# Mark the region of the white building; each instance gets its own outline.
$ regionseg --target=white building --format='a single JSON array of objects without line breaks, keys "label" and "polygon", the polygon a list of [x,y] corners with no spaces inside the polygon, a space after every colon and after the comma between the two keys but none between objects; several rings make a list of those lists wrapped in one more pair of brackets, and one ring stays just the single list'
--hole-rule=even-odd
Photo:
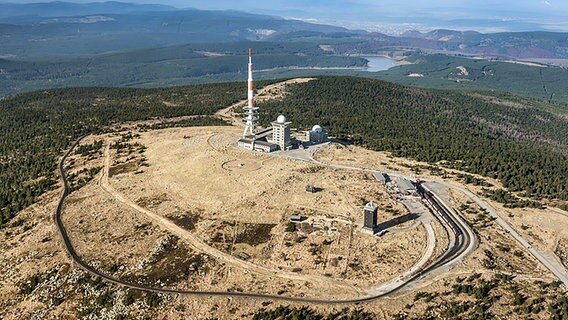
[{"label": "white building", "polygon": [[[243,109],[244,113],[244,117],[243,121],[245,125],[242,137],[237,144],[239,148],[256,151],[269,152],[280,150],[284,151],[289,150],[295,145],[297,141],[292,142],[290,123],[283,114],[278,116],[277,120],[271,123],[272,129],[268,128],[264,129],[258,127],[259,115],[259,108],[254,105],[254,89],[253,76],[252,49],[249,49],[248,60],[248,103]],[[327,133],[320,125],[314,125],[311,131],[306,132],[306,141],[313,144],[323,143],[329,141]]]},{"label": "white building", "polygon": [[271,142],[279,146],[280,150],[289,150],[291,147],[291,133],[290,126],[291,122],[286,121],[286,117],[284,115],[280,115],[275,122],[272,122],[272,137]]},{"label": "white building", "polygon": [[278,145],[268,142],[267,141],[262,139],[256,140],[244,138],[242,138],[238,140],[238,147],[243,149],[270,153],[268,152],[273,152],[278,150]]},{"label": "white building", "polygon": [[279,150],[287,150],[291,149],[292,145],[290,122],[286,121],[285,115],[280,115],[276,121],[272,122],[272,128],[269,128],[257,131],[254,136],[247,136],[238,140],[238,147],[249,150],[264,152],[273,152]]}]

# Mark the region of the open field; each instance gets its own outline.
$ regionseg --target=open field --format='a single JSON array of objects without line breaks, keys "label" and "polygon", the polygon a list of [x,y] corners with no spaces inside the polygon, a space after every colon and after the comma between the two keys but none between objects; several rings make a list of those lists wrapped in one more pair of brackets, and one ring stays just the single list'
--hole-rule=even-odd
[{"label": "open field", "polygon": [[[65,163],[73,191],[65,201],[63,219],[73,243],[82,259],[107,274],[135,283],[156,287],[233,292],[258,292],[294,297],[344,298],[362,296],[415,266],[427,251],[428,231],[433,229],[436,244],[430,261],[443,253],[449,242],[445,229],[432,217],[408,218],[407,210],[368,172],[330,167],[326,164],[340,164],[462,184],[464,173],[357,147],[332,144],[318,148],[315,157],[321,165],[278,156],[246,152],[233,147],[242,130],[236,126],[175,128],[152,130],[132,122],[115,126],[125,131],[85,138]],[[253,299],[208,297],[204,298],[157,294],[123,288],[89,275],[70,263],[51,219],[58,190],[46,194],[0,231],[2,255],[0,259],[0,317],[8,319],[93,317],[113,319],[117,316],[132,318],[250,318],[257,309],[278,307],[278,302]],[[359,305],[378,319],[405,319],[420,318],[433,312],[447,317],[474,318],[479,312],[513,318],[528,314],[537,319],[546,319],[563,305],[557,303],[565,293],[550,272],[461,192],[448,189],[441,193],[477,232],[480,242],[473,254],[451,268],[438,270],[391,296]],[[558,209],[508,209],[488,200],[531,244],[565,262],[568,243],[561,227],[568,217]],[[372,200],[379,208],[379,224],[390,225],[389,232],[379,238],[361,233],[362,205]],[[285,85],[277,84],[260,91],[260,99],[282,98],[287,94]],[[340,312],[346,305],[314,305],[310,307],[317,312]],[[498,181],[473,175],[494,189],[503,187]],[[288,220],[293,213],[300,213],[308,219],[293,225]],[[227,121],[235,118],[230,107],[216,113]],[[307,193],[304,188],[309,184],[322,188],[319,193]],[[468,189],[480,194],[482,187],[469,184]],[[290,303],[290,307],[302,307],[302,303]],[[143,124],[157,123],[163,120],[150,120]]]},{"label": "open field", "polygon": [[[231,147],[240,132],[237,128],[208,127],[167,130],[145,133],[136,142],[146,147],[147,167],[137,174],[133,173],[112,176],[109,182],[116,190],[142,207],[173,221],[219,252],[246,261],[244,268],[254,268],[248,264],[260,265],[264,270],[274,270],[282,274],[298,274],[294,278],[332,284],[339,281],[353,287],[353,292],[359,292],[388,280],[410,267],[419,260],[425,248],[424,230],[415,226],[403,232],[393,232],[380,238],[369,236],[360,231],[362,224],[362,207],[366,201],[373,201],[380,207],[380,221],[388,221],[405,214],[405,209],[390,198],[386,191],[371,175],[327,168],[241,151]],[[300,213],[309,219],[296,225],[297,231],[286,231],[289,218],[294,213]],[[312,183],[324,190],[314,194],[306,192],[304,187]],[[397,227],[403,228],[413,225],[411,220]]]},{"label": "open field", "polygon": [[[533,245],[560,264],[566,261],[565,248],[566,238],[562,226],[568,224],[568,214],[564,211],[553,207],[540,209],[528,208],[506,208],[502,204],[487,198],[483,198],[487,203],[498,210],[499,214],[516,230]],[[440,180],[440,176],[444,176],[444,180],[459,185],[463,184],[463,179],[459,176],[466,173],[457,170],[447,169],[436,171],[432,165],[412,160],[394,157],[384,152],[376,152],[353,146],[331,146],[320,150],[315,153],[315,158],[324,163],[334,163],[373,169],[388,172],[392,171],[401,172],[407,175],[423,179]],[[514,239],[498,226],[492,220],[483,210],[474,204],[462,193],[452,189],[447,196],[451,203],[474,227],[480,236],[479,261],[484,261],[483,252],[488,244],[493,252],[498,247],[498,252],[514,254],[517,244]],[[547,271],[525,251],[521,250],[516,253],[517,257],[507,257],[500,260],[505,264],[498,267],[499,271],[523,274],[538,272],[540,277],[547,277]],[[498,189],[503,187],[497,180],[474,176],[485,181],[491,188]],[[481,194],[484,186],[468,184],[466,188],[477,194]],[[466,261],[476,261],[476,255],[474,255]],[[474,262],[473,271],[479,268],[478,264]]]},{"label": "open field", "polygon": [[[79,154],[72,157],[70,171],[74,172],[83,166],[104,166],[98,178],[68,197],[64,218],[74,242],[82,257],[101,270],[138,283],[183,288],[265,292],[295,296],[353,296],[385,281],[413,265],[423,254],[426,239],[423,228],[410,221],[397,226],[379,239],[360,233],[362,199],[374,201],[379,206],[380,222],[392,220],[405,214],[405,209],[390,198],[383,186],[362,172],[327,168],[303,162],[244,152],[230,147],[241,129],[228,127],[199,127],[170,129],[90,138],[83,143],[87,145],[102,139],[106,146],[91,155],[92,159],[85,163]],[[4,306],[21,310],[22,318],[47,310],[50,315],[69,315],[88,311],[73,302],[86,298],[86,293],[70,293],[77,282],[86,282],[87,288],[96,288],[97,284],[69,264],[49,219],[56,192],[21,215],[28,221],[24,226],[5,229],[14,240],[2,243],[8,255],[2,260],[3,270],[20,270],[2,274]],[[418,291],[444,300],[442,293],[458,279],[479,273],[482,279],[489,279],[499,273],[513,274],[526,293],[533,292],[533,281],[552,281],[552,277],[501,230],[488,221],[478,220],[479,213],[470,203],[465,216],[480,234],[480,247],[460,265],[445,273],[434,274],[395,296],[364,305],[377,319],[390,319],[406,304],[409,317],[426,311],[428,304],[416,299]],[[240,317],[271,303],[250,300],[213,298],[207,300],[161,296],[159,309],[150,312],[156,316],[180,316],[190,314],[197,319],[209,316]],[[321,149],[315,156],[321,161],[412,172],[408,163],[385,154],[354,147],[331,146]],[[135,304],[128,306],[121,302],[97,314],[148,314],[150,299],[143,294],[106,286],[102,292],[112,292],[112,300],[134,294]],[[59,282],[41,282],[35,292],[32,304],[19,300],[21,283],[38,273],[42,275],[57,275]],[[291,232],[286,232],[289,217],[295,211],[310,217]],[[507,298],[494,306],[493,311],[505,314],[510,296],[506,284],[495,289]],[[135,206],[161,217],[180,229],[166,228],[138,210]],[[441,227],[434,223],[437,238],[436,255],[446,245]],[[468,202],[462,195],[451,193],[452,204],[458,207]],[[323,187],[323,192],[313,194],[303,191],[307,183]],[[191,239],[196,239],[211,248],[205,252],[197,249]],[[60,297],[65,301],[57,305],[40,295]],[[314,306],[315,310],[341,310],[341,306]],[[469,298],[449,293],[453,301],[468,302]],[[44,244],[29,254],[36,241]],[[266,270],[278,270],[278,276],[266,274]],[[89,307],[100,308],[99,297]],[[123,146],[117,148],[116,141],[122,141]]]}]

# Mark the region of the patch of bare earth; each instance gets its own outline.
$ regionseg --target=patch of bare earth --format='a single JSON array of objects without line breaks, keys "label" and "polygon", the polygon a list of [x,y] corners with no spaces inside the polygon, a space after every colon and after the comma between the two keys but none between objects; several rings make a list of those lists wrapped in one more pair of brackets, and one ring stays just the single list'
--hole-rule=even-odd
[{"label": "patch of bare earth", "polygon": [[[403,232],[390,234],[377,238],[362,233],[362,208],[366,201],[373,201],[379,206],[381,221],[388,221],[404,214],[406,210],[390,198],[384,187],[368,174],[346,170],[336,170],[239,150],[233,147],[240,131],[236,128],[198,128],[171,129],[142,133],[138,142],[147,147],[144,154],[149,165],[142,174],[126,174],[111,177],[110,183],[128,198],[136,200],[142,206],[170,219],[180,226],[187,222],[191,227],[184,227],[215,249],[247,262],[272,270],[298,274],[307,278],[295,285],[296,291],[285,290],[287,294],[308,294],[304,285],[307,281],[320,297],[325,287],[325,279],[343,282],[361,291],[395,277],[399,273],[408,269],[420,259],[426,247],[425,229],[416,227]],[[292,213],[299,213],[309,218],[293,232],[285,231]],[[322,190],[314,194],[304,191],[307,184],[318,185]],[[311,276],[322,277],[320,282],[311,283]],[[186,212],[199,213],[197,220]],[[272,293],[283,293],[281,288]],[[251,291],[255,288],[242,288]]]}]

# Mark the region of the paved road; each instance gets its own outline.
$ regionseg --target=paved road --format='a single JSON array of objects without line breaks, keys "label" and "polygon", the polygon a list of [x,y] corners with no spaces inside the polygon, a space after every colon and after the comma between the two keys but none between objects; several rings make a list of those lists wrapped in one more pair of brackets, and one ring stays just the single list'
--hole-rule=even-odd
[{"label": "paved road", "polygon": [[439,190],[433,191],[429,183],[425,183],[422,185],[424,189],[432,194],[432,199],[429,200],[432,205],[436,207],[443,224],[448,224],[450,230],[454,232],[455,241],[453,244],[452,252],[449,256],[448,262],[444,263],[440,263],[440,267],[444,267],[448,269],[460,263],[478,247],[478,239],[473,230],[469,225],[448,203],[444,198],[442,191]]},{"label": "paved road", "polygon": [[[461,186],[453,183],[438,181],[428,181],[427,183],[433,190],[437,194],[444,194],[444,188],[448,188],[460,191],[481,207],[485,209],[505,231],[509,233],[517,242],[527,250],[563,283],[568,288],[568,271],[564,267],[560,265],[553,259],[547,258],[546,256],[530,245],[531,244],[517,232],[498,214],[496,210],[472,192]],[[311,150],[309,153],[307,152],[295,154],[292,157],[322,165],[327,165],[313,159],[312,156],[315,150]],[[365,170],[360,168],[356,168],[346,165],[332,165],[337,168]],[[387,172],[387,174],[396,177],[403,177],[411,180],[411,178],[395,172]],[[456,213],[458,219],[463,221],[463,219]],[[366,170],[370,172],[375,172],[374,170],[368,169]],[[450,207],[447,203],[446,207]]]},{"label": "paved road", "polygon": [[434,253],[436,243],[436,239],[434,231],[430,221],[422,221],[427,233],[427,247],[425,253],[417,263],[408,270],[403,273],[398,277],[378,286],[374,287],[369,290],[369,296],[375,296],[384,294],[396,288],[405,286],[408,282],[407,279],[415,279],[417,274],[420,274],[427,266],[428,261],[429,261]]},{"label": "paved road", "polygon": [[551,261],[535,248],[531,246],[529,242],[526,240],[498,214],[496,210],[469,190],[453,183],[441,182],[437,182],[437,184],[452,188],[460,191],[491,215],[496,222],[507,232],[522,246],[527,250],[538,260],[562,282],[568,287],[568,276],[565,268],[557,265],[556,261]]},{"label": "paved road", "polygon": [[[437,261],[421,270],[420,274],[425,275],[436,270],[448,270],[463,261],[465,257],[472,253],[476,248],[478,244],[477,236],[473,230],[465,221],[443,198],[439,196],[433,190],[426,189],[432,193],[433,197],[430,202],[437,205],[432,207],[433,211],[440,220],[443,226],[447,228],[450,241],[448,249]],[[373,169],[363,168],[354,166],[320,162],[313,157],[314,153],[320,148],[329,144],[327,143],[305,149],[298,149],[285,152],[277,152],[270,154],[279,157],[307,162],[326,167],[340,169],[360,171],[372,173],[381,173]],[[414,179],[399,173],[390,172],[389,176],[412,180]]]},{"label": "paved road", "polygon": [[[54,216],[55,223],[62,238],[64,246],[69,256],[78,267],[87,272],[100,277],[106,281],[129,288],[158,293],[172,294],[194,296],[213,296],[236,297],[265,300],[275,300],[306,303],[329,304],[351,304],[368,302],[391,295],[419,279],[427,273],[437,269],[441,262],[445,264],[447,257],[445,255],[437,260],[429,266],[401,281],[395,281],[385,284],[383,288],[367,295],[351,299],[324,299],[293,297],[253,293],[213,291],[203,291],[172,289],[168,288],[147,286],[129,282],[120,279],[96,269],[82,259],[73,246],[61,217],[64,206],[64,202],[69,193],[69,186],[64,167],[65,160],[83,138],[81,138],[69,149],[61,159],[59,163],[59,169],[60,177],[64,185],[64,189],[59,200]],[[431,249],[431,243],[429,239],[429,244],[427,250],[427,254]],[[416,270],[409,270],[405,275],[410,275],[410,271],[418,271]]]},{"label": "paved road", "polygon": [[[438,181],[428,181],[427,185],[431,187],[435,194],[444,194],[444,188],[448,188],[460,191],[481,207],[485,209],[505,231],[509,233],[517,242],[527,250],[563,283],[568,288],[568,274],[567,270],[553,259],[547,258],[546,256],[530,245],[531,244],[517,232],[498,214],[496,210],[472,192],[463,187],[453,183]],[[306,154],[300,157],[304,160],[310,161],[321,165],[323,164],[312,159],[310,155]],[[394,172],[387,172],[387,174],[396,177],[403,177],[409,179],[413,178]],[[339,168],[365,170],[360,168],[356,168],[346,165],[334,165],[333,167]],[[458,214],[454,212],[457,219],[468,225]],[[442,200],[449,209],[453,211],[445,200]],[[374,170],[367,169],[367,171],[374,172]],[[470,228],[466,228],[472,232]]]},{"label": "paved road", "polygon": [[301,281],[308,281],[319,284],[326,287],[331,290],[336,289],[351,292],[354,294],[361,294],[360,290],[342,281],[334,280],[324,276],[310,275],[296,273],[273,269],[255,264],[238,258],[215,248],[209,245],[192,233],[177,225],[170,220],[145,208],[140,206],[115,189],[109,182],[110,158],[110,141],[107,140],[104,155],[104,164],[100,180],[99,181],[100,187],[121,203],[143,214],[155,223],[181,239],[195,250],[209,255],[220,261],[252,272],[270,277],[275,277],[288,280]]},{"label": "paved road", "polygon": [[[441,197],[437,195],[437,191],[430,190],[433,194],[435,199],[441,206],[439,213],[447,216],[450,220],[451,226],[441,222],[447,227],[455,227],[462,236],[457,237],[455,244],[450,238],[450,249],[453,254],[446,256],[445,263],[438,263],[438,266],[442,266],[451,267],[463,261],[463,258],[472,253],[477,246],[478,241],[474,231],[456,211],[452,209],[450,205]],[[307,162],[322,166],[333,168],[360,171],[372,173],[382,173],[373,169],[357,167],[355,166],[320,162],[313,157],[314,153],[320,148],[329,144],[327,143],[305,149],[298,149],[285,152],[278,152],[274,153],[275,156]],[[410,180],[414,180],[413,178],[397,172],[387,172],[391,176]]]}]

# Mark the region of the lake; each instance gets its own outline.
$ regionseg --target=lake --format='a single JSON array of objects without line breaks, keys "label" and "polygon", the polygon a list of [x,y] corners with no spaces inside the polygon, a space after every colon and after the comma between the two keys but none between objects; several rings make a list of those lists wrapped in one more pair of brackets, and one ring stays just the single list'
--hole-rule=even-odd
[{"label": "lake", "polygon": [[363,71],[371,72],[375,72],[387,70],[395,66],[396,64],[394,60],[383,56],[359,56],[369,61],[368,63],[368,67],[363,69],[365,70]]}]

